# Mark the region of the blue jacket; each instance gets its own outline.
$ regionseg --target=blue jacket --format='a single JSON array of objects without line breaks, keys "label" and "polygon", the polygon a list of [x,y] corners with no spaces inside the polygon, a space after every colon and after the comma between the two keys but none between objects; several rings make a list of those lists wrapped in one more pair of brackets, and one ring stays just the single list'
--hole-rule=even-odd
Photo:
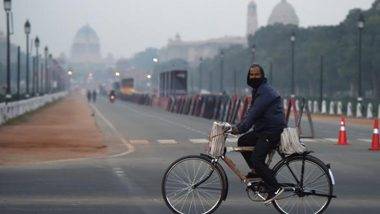
[{"label": "blue jacket", "polygon": [[283,108],[282,103],[282,99],[278,92],[273,89],[267,82],[265,78],[258,88],[253,88],[252,93],[252,99],[251,104],[248,110],[241,123],[240,122],[237,126],[240,134],[247,132],[252,126],[254,131],[258,133],[269,133],[267,134],[281,133],[286,126],[285,117]]}]

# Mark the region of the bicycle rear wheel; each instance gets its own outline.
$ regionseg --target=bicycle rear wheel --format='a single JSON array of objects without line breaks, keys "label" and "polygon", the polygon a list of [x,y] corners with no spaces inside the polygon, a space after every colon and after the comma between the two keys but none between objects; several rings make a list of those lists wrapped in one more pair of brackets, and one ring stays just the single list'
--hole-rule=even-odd
[{"label": "bicycle rear wheel", "polygon": [[297,156],[278,165],[274,170],[276,178],[279,184],[282,185],[285,190],[281,196],[272,203],[279,212],[288,214],[293,213],[312,213],[319,214],[324,212],[328,206],[331,200],[333,192],[333,187],[331,178],[327,167],[323,162],[316,158],[311,156],[306,156],[305,159],[301,156]]},{"label": "bicycle rear wheel", "polygon": [[163,198],[166,204],[174,213],[199,214],[208,214],[215,211],[223,200],[223,194],[226,190],[226,186],[221,173],[209,160],[201,156],[188,156],[179,159],[172,163],[164,174],[162,182],[162,192]]}]

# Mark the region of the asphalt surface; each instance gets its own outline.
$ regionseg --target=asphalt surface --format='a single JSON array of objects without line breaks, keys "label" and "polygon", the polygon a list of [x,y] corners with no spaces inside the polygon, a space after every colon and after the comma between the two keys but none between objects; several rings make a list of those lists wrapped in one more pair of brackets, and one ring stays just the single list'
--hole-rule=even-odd
[{"label": "asphalt surface", "polygon": [[[110,104],[103,97],[93,106],[98,125],[104,133],[106,143],[117,143],[121,146],[114,154],[104,158],[59,161],[14,167],[0,167],[0,213],[42,213],[93,213],[171,213],[162,200],[160,187],[162,175],[171,162],[185,155],[198,154],[204,151],[205,144],[201,143],[207,137],[212,121],[201,118],[170,113],[160,109],[118,101],[114,104]],[[369,152],[369,140],[371,136],[371,127],[359,126],[348,124],[347,128],[350,142],[349,146],[337,146],[335,140],[339,129],[338,124],[331,122],[315,122],[317,139],[305,141],[309,150],[314,150],[313,155],[332,165],[336,183],[333,191],[339,198],[333,199],[326,213],[380,213],[380,152]],[[223,202],[216,213],[278,213],[272,206],[267,207],[262,204],[251,202],[246,196],[244,185],[225,167],[230,183],[230,190],[227,200]],[[239,154],[233,153],[230,156],[244,172],[248,170]]]}]

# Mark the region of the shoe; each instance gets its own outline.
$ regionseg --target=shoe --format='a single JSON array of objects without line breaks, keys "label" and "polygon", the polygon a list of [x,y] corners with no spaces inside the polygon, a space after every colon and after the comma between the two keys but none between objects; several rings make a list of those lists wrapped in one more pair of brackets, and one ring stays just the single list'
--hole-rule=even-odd
[{"label": "shoe", "polygon": [[251,172],[250,172],[245,176],[247,180],[252,181],[260,181],[262,180],[260,176],[258,174]]},{"label": "shoe", "polygon": [[276,192],[270,193],[269,193],[267,198],[264,202],[264,204],[268,205],[270,203],[283,193],[284,190],[281,186],[280,188],[275,191]]}]

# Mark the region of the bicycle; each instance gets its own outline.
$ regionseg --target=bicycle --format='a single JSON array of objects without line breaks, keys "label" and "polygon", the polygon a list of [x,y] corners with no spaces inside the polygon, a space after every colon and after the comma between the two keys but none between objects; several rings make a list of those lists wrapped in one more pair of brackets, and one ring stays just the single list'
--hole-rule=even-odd
[{"label": "bicycle", "polygon": [[[198,213],[206,214],[213,213],[227,197],[229,184],[226,173],[219,161],[222,160],[238,177],[246,186],[246,191],[249,198],[255,202],[264,202],[267,196],[264,183],[262,180],[253,181],[248,179],[242,174],[233,161],[226,156],[230,152],[236,152],[253,151],[255,147],[226,147],[225,143],[230,130],[231,125],[227,123],[221,123],[213,122],[223,130],[219,130],[219,134],[210,135],[208,147],[209,149],[208,154],[192,155],[180,158],[172,163],[165,172],[161,184],[162,195],[166,204],[173,213]],[[281,213],[291,213],[296,210],[301,210],[305,213],[323,213],[329,205],[332,198],[337,198],[333,193],[333,187],[335,183],[334,177],[329,164],[324,163],[316,157],[310,155],[311,151],[307,151],[301,154],[286,155],[281,153],[277,147],[268,157],[266,163],[269,165],[272,160],[275,150],[282,159],[275,164],[272,170],[279,184],[284,188],[284,192],[276,199],[272,203],[277,210]]]}]

